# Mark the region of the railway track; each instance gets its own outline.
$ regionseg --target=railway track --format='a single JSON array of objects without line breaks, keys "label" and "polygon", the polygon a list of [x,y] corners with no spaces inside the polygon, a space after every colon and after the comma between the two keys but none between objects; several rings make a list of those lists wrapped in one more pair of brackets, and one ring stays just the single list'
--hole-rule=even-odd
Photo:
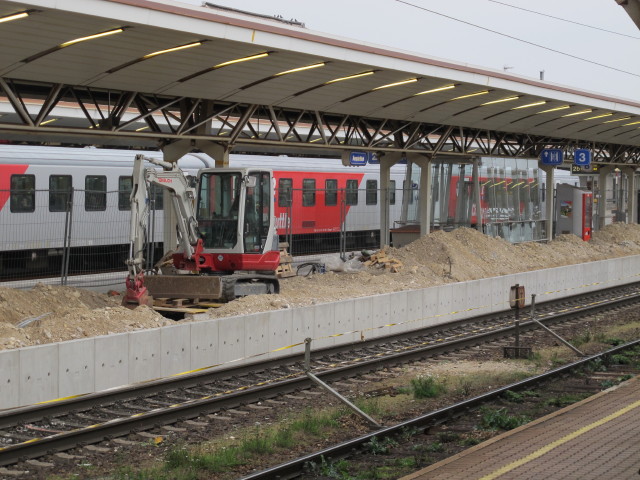
[{"label": "railway track", "polygon": [[[313,384],[303,372],[301,355],[233,369],[188,374],[60,401],[0,412],[0,467],[71,448],[179,422],[216,412],[225,411],[310,388]],[[381,369],[500,340],[514,335],[514,320],[512,312],[504,312],[496,315],[479,317],[434,328],[313,352],[311,366],[313,373],[325,382],[331,383]],[[548,324],[575,321],[579,317],[623,307],[640,301],[640,285],[634,284],[621,288],[604,290],[537,306],[536,317]],[[539,327],[522,315],[519,331],[524,332]]]}]

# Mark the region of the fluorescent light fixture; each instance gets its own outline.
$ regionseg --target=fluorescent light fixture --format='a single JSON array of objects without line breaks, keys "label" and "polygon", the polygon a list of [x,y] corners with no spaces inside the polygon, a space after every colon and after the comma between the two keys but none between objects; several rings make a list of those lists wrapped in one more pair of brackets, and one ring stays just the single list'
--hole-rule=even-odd
[{"label": "fluorescent light fixture", "polygon": [[4,17],[0,17],[0,23],[2,23],[20,19],[29,16],[29,13],[25,11],[26,12],[22,12],[5,16]]},{"label": "fluorescent light fixture", "polygon": [[211,68],[216,69],[221,68],[230,65],[247,61],[255,60],[256,59],[263,58],[269,55],[269,52],[264,52],[266,53],[262,53],[250,56],[240,58],[228,61],[218,64]]},{"label": "fluorescent light fixture", "polygon": [[347,80],[349,80],[366,76],[372,75],[375,73],[372,71],[367,71],[369,72],[364,72],[356,74],[338,78],[325,82],[325,86],[330,84]]},{"label": "fluorescent light fixture", "polygon": [[147,59],[156,56],[177,51],[194,47],[202,45],[202,41],[197,41],[199,42],[195,42],[167,49],[154,52],[148,54],[143,56],[142,59]]},{"label": "fluorescent light fixture", "polygon": [[413,83],[417,82],[418,78],[413,78],[407,80],[393,83],[380,86],[373,89],[372,90],[374,91],[387,88]]},{"label": "fluorescent light fixture", "polygon": [[289,70],[274,74],[274,76],[280,76],[298,72],[316,68],[321,67],[325,65],[325,61],[320,63],[314,64]]},{"label": "fluorescent light fixture", "polygon": [[568,117],[573,116],[580,115],[593,112],[592,111],[592,109],[588,109],[584,110],[568,114],[561,116],[564,117]]},{"label": "fluorescent light fixture", "polygon": [[572,107],[569,105],[565,105],[563,106],[557,107],[539,112],[536,113],[539,114],[540,114],[553,112],[567,109]]},{"label": "fluorescent light fixture", "polygon": [[520,98],[519,96],[511,96],[513,97],[509,97],[484,103],[480,105],[482,106],[500,103],[516,100]]},{"label": "fluorescent light fixture", "polygon": [[40,123],[39,126],[45,125],[51,123],[52,123],[58,120],[57,118],[53,118],[48,120],[47,120]]},{"label": "fluorescent light fixture", "polygon": [[477,92],[474,93],[461,96],[450,99],[450,101],[453,101],[467,98],[481,95],[488,94],[489,92],[489,90],[485,90]]},{"label": "fluorescent light fixture", "polygon": [[450,84],[452,85],[447,85],[445,86],[432,89],[421,92],[414,94],[414,96],[422,95],[427,94],[443,91],[456,88],[456,85]]},{"label": "fluorescent light fixture", "polygon": [[514,110],[527,108],[535,106],[543,105],[547,103],[547,101],[539,101],[541,102],[537,102],[523,105],[516,107],[514,107],[510,110]]},{"label": "fluorescent light fixture", "polygon": [[60,47],[63,48],[74,44],[107,36],[123,32],[125,30],[121,28],[116,29],[88,36],[82,37],[60,44]]},{"label": "fluorescent light fixture", "polygon": [[139,132],[145,130],[149,128],[148,126],[145,126],[141,127],[135,130],[137,132]]},{"label": "fluorescent light fixture", "polygon": [[607,114],[603,114],[586,118],[582,120],[590,120],[607,117],[613,115],[613,113],[605,113]]},{"label": "fluorescent light fixture", "polygon": [[624,124],[621,126],[628,126],[633,125],[640,124],[640,121],[635,121],[637,122],[626,123],[628,124]]},{"label": "fluorescent light fixture", "polygon": [[603,124],[610,123],[619,122],[617,121],[622,121],[626,120],[631,119],[630,115],[629,117],[625,117],[612,120],[610,120],[603,122]]}]

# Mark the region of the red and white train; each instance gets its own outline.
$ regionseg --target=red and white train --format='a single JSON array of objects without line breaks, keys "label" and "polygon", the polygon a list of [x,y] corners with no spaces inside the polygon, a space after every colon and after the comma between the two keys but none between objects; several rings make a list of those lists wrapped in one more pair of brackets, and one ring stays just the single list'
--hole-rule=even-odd
[{"label": "red and white train", "polygon": [[[129,150],[12,145],[0,145],[0,278],[5,280],[27,272],[58,273],[65,245],[72,250],[71,272],[123,266],[128,253],[130,210],[129,199],[133,161],[137,151]],[[259,166],[273,170],[278,193],[275,202],[276,225],[282,238],[293,241],[292,248],[300,253],[338,249],[341,226],[353,240],[353,247],[376,247],[379,236],[379,171],[377,166],[363,167],[344,167],[339,159],[231,154],[229,162],[232,167]],[[198,169],[215,166],[213,160],[205,154],[193,153],[183,157],[177,164],[187,173],[195,175]],[[401,189],[405,171],[404,165],[392,169],[391,219],[399,220],[402,200],[395,195],[396,188]],[[160,243],[162,236],[162,194],[158,191],[153,200],[156,213],[148,239]],[[143,152],[148,156],[161,158],[160,152]]]}]

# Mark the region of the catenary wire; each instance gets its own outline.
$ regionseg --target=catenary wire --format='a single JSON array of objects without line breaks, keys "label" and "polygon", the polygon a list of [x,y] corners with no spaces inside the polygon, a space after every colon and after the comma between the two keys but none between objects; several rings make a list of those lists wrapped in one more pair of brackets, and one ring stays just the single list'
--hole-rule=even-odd
[{"label": "catenary wire", "polygon": [[640,40],[640,37],[635,36],[622,33],[607,29],[578,22],[555,16],[549,14],[528,9],[507,3],[496,0],[487,0],[490,2],[535,14],[546,17],[565,22],[609,33],[637,40]]},{"label": "catenary wire", "polygon": [[510,35],[485,27],[457,18],[417,5],[404,0],[393,0],[399,3],[412,7],[461,23],[492,33],[523,43],[555,53],[581,61],[619,72],[637,77],[640,77],[640,74],[632,72],[608,65],[597,62],[581,57],[548,47]]}]

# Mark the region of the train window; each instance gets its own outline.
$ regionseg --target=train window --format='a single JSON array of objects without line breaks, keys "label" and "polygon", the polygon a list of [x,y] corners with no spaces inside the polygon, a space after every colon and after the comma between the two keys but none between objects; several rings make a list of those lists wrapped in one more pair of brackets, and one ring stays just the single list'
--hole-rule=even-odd
[{"label": "train window", "polygon": [[346,180],[346,204],[351,206],[358,204],[358,180]]},{"label": "train window", "polygon": [[106,211],[106,200],[107,180],[106,176],[98,175],[89,175],[85,177],[85,211]]},{"label": "train window", "polygon": [[315,206],[316,200],[316,179],[303,179],[303,206]]},{"label": "train window", "polygon": [[132,187],[133,181],[131,176],[120,176],[118,180],[118,209],[122,211],[125,210],[130,210],[131,206],[130,200],[130,196],[132,191]]},{"label": "train window", "polygon": [[378,188],[377,184],[377,180],[366,180],[366,205],[376,205],[377,203]]},{"label": "train window", "polygon": [[292,189],[293,183],[291,178],[280,178],[278,185],[278,207],[287,207],[291,205],[292,199]]},{"label": "train window", "polygon": [[49,175],[49,212],[63,212],[67,211],[67,203],[71,200],[72,188],[72,175]]},{"label": "train window", "polygon": [[35,175],[12,175],[10,182],[10,211],[14,213],[27,213],[35,211]]},{"label": "train window", "polygon": [[389,204],[391,205],[395,205],[396,201],[396,181],[394,180],[390,180],[389,183]]},{"label": "train window", "polygon": [[337,206],[337,189],[338,183],[336,179],[326,179],[325,182],[325,206]]}]

